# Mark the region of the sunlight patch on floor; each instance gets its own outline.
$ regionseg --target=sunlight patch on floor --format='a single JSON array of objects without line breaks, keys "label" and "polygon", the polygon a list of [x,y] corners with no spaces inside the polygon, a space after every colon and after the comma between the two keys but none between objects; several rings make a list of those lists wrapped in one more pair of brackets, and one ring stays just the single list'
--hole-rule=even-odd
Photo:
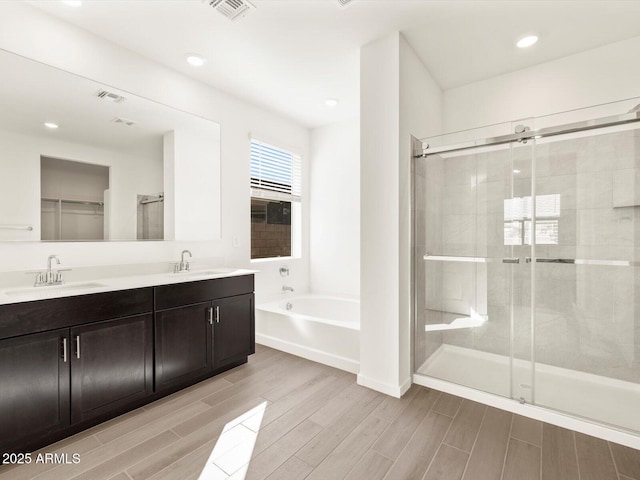
[{"label": "sunlight patch on floor", "polygon": [[243,480],[246,475],[267,404],[266,401],[232,420],[226,424],[198,480]]}]

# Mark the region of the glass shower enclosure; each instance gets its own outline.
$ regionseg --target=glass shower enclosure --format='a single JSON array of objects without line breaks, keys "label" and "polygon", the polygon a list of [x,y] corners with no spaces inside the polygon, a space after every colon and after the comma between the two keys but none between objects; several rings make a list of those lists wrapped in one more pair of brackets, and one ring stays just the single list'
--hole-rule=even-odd
[{"label": "glass shower enclosure", "polygon": [[635,433],[640,433],[640,294],[640,98],[422,140],[422,151],[415,156],[413,165],[414,317],[414,362],[416,375],[430,377],[553,410]]}]

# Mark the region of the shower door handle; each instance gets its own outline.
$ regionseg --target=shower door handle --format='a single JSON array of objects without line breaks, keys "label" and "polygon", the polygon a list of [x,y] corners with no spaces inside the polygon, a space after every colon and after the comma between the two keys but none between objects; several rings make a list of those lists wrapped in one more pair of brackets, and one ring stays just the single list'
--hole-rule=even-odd
[{"label": "shower door handle", "polygon": [[[568,264],[575,264],[577,260],[573,259],[553,258],[536,258],[535,261],[537,263],[547,263]],[[532,263],[533,259],[530,257],[526,257],[526,263]]]},{"label": "shower door handle", "polygon": [[537,258],[536,261],[538,263],[550,263],[569,264],[575,264],[576,260],[575,259],[553,258]]},{"label": "shower door handle", "polygon": [[505,258],[502,258],[502,263],[513,264],[519,264],[520,262],[520,258],[516,257],[509,257]]}]

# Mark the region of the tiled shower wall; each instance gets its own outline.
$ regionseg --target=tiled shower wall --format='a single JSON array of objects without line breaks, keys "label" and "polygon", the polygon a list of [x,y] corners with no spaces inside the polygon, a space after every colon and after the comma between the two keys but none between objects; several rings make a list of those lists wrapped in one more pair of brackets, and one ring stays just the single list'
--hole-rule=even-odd
[{"label": "tiled shower wall", "polygon": [[[558,244],[536,246],[536,255],[540,258],[640,261],[640,140],[637,129],[623,132],[557,138],[446,157],[432,156],[415,164],[417,307],[416,366],[420,366],[443,343],[509,356],[512,314],[514,330],[513,354],[516,358],[531,359],[531,265],[524,260],[532,254],[529,246],[507,246],[504,240],[504,217],[505,199],[531,196],[531,159],[535,157],[536,195],[559,195]],[[640,322],[635,315],[640,294],[639,267],[535,263],[535,354],[537,362],[640,383]],[[489,319],[480,327],[424,333],[424,325],[444,323],[469,314],[471,308]],[[521,259],[519,264],[421,261],[425,252],[441,255]]]}]

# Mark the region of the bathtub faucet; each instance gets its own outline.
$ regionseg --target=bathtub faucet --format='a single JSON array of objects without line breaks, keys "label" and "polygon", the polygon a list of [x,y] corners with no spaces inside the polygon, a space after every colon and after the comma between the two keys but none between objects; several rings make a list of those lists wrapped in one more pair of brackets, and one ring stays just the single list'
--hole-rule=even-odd
[{"label": "bathtub faucet", "polygon": [[294,290],[293,288],[289,286],[283,285],[282,290],[284,292],[288,291],[293,292]]}]

